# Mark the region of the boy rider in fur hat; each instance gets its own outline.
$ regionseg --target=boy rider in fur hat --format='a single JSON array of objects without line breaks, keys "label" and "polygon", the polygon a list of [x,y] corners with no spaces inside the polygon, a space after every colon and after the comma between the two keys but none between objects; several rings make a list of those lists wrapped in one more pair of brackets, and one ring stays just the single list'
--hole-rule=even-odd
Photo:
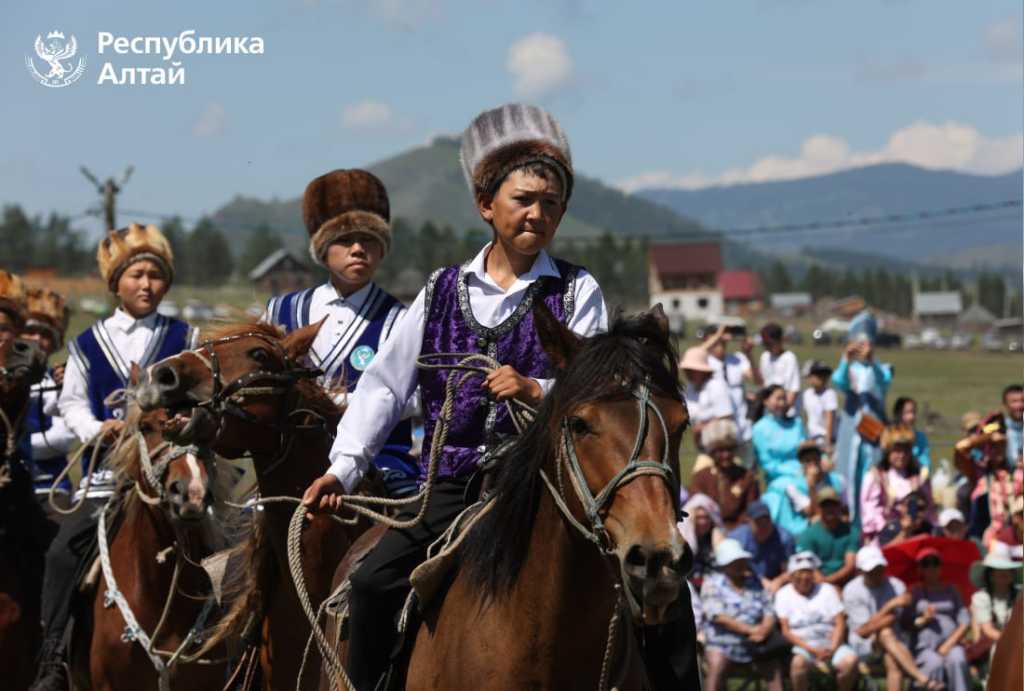
[{"label": "boy rider in fur hat", "polygon": [[[146,366],[196,346],[197,332],[185,322],[157,314],[157,308],[172,284],[174,272],[173,254],[169,243],[156,226],[133,224],[110,233],[98,245],[97,256],[100,273],[119,303],[113,315],[94,324],[68,344],[69,357],[58,405],[66,424],[81,441],[109,442],[124,428],[123,406],[109,406],[107,396],[129,384],[131,363]],[[31,691],[66,689],[64,636],[76,587],[85,565],[81,563],[91,551],[95,538],[98,513],[114,490],[112,473],[99,468],[88,478],[85,471],[91,452],[83,456],[83,478],[75,499],[83,498],[83,506],[65,519],[47,553],[42,604],[44,635],[40,671]]]},{"label": "boy rider in fur hat", "polygon": [[0,348],[6,343],[17,338],[24,325],[25,317],[25,289],[22,279],[17,275],[4,270],[0,270]]},{"label": "boy rider in fur hat", "polygon": [[[304,192],[303,215],[310,237],[309,251],[314,261],[328,269],[330,278],[322,285],[270,299],[264,320],[284,328],[286,332],[324,320],[310,351],[311,363],[324,372],[322,383],[330,391],[353,392],[363,373],[392,334],[405,312],[405,306],[373,282],[373,276],[391,245],[389,199],[383,183],[369,172],[354,169],[331,171],[311,181]],[[373,462],[381,470],[390,496],[399,497],[416,493],[418,466],[410,455],[412,430],[411,422],[406,415],[391,431]]]},{"label": "boy rider in fur hat", "polygon": [[[48,499],[53,480],[66,466],[66,455],[76,439],[59,413],[58,400],[64,377],[65,365],[61,364],[48,369],[41,382],[33,386],[26,421],[27,432],[31,435],[33,481],[37,498],[46,510],[50,509]],[[62,346],[70,314],[63,296],[49,289],[30,289],[26,295],[27,315],[21,338],[36,342],[48,358]],[[54,489],[56,502],[63,507],[68,503],[71,487],[70,480],[66,478]],[[50,515],[55,521],[58,516]]]},{"label": "boy rider in fur hat", "polygon": [[[461,164],[480,215],[493,228],[493,240],[466,264],[437,269],[363,377],[337,432],[330,470],[308,488],[302,501],[313,510],[339,510],[344,492],[351,492],[416,388],[420,387],[425,419],[424,449],[430,449],[449,371],[417,370],[416,361],[421,354],[453,352],[486,354],[504,365],[484,378],[471,378],[459,393],[425,519],[411,530],[388,530],[352,578],[350,672],[357,689],[372,689],[387,668],[395,636],[394,619],[409,588],[408,574],[424,559],[427,548],[466,506],[465,489],[489,445],[515,432],[502,401],[514,398],[536,405],[549,383],[550,366],[534,328],[531,305],[541,300],[557,318],[582,337],[607,328],[606,307],[597,281],[583,269],[549,256],[545,250],[555,235],[572,192],[573,171],[567,138],[553,117],[538,107],[510,104],[480,114],[462,135]],[[399,514],[402,519],[412,518],[420,508],[415,504]],[[430,453],[425,450],[420,463],[421,480],[425,475]]]}]

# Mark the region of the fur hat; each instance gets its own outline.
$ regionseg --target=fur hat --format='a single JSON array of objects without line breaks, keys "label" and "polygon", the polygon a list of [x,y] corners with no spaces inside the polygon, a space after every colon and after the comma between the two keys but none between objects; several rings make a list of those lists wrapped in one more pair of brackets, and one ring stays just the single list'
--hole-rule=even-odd
[{"label": "fur hat", "polygon": [[144,260],[154,261],[162,267],[169,283],[173,281],[174,268],[173,261],[173,252],[167,239],[155,225],[141,225],[133,223],[125,228],[110,231],[106,237],[99,244],[97,251],[97,260],[101,275],[106,280],[111,291],[116,293],[118,281],[125,270],[133,263]]},{"label": "fur hat", "polygon": [[383,183],[371,173],[358,169],[338,169],[320,176],[311,181],[305,189],[302,206],[303,218],[310,237],[309,252],[314,261],[323,266],[327,250],[330,245],[345,236],[358,232],[366,233],[375,237],[381,244],[385,254],[390,250],[391,239],[389,198]]},{"label": "fur hat", "polygon": [[27,315],[25,328],[40,328],[49,330],[58,345],[63,343],[63,337],[68,325],[69,317],[69,310],[63,296],[51,290],[45,289],[31,289],[26,293]]},{"label": "fur hat", "polygon": [[883,451],[887,452],[897,445],[913,445],[915,438],[914,431],[909,426],[901,424],[887,426],[882,432],[880,438],[880,445]]},{"label": "fur hat", "polygon": [[0,310],[10,315],[19,329],[23,326],[25,318],[25,289],[22,279],[17,275],[0,269]]},{"label": "fur hat", "polygon": [[475,118],[462,135],[460,159],[466,180],[474,199],[492,193],[510,172],[525,165],[538,162],[550,165],[562,177],[564,202],[568,202],[573,188],[573,171],[571,153],[566,135],[554,117],[539,107],[513,103],[483,112]]}]

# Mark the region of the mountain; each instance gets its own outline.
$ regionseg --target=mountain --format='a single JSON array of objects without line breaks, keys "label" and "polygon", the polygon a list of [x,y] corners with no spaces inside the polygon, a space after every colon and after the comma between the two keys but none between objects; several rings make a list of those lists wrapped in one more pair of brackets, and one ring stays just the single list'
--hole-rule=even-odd
[{"label": "mountain", "polygon": [[[948,171],[929,170],[905,164],[882,164],[797,180],[712,187],[697,190],[649,189],[637,191],[634,196],[659,203],[708,227],[724,230],[725,237],[731,237],[728,230],[890,215],[1019,200],[1024,182],[1021,171],[997,176],[981,176]],[[870,253],[904,261],[966,269],[982,266],[1020,269],[1022,252],[1020,207],[870,229],[860,228],[840,229],[779,236],[768,242],[761,236],[749,237],[757,250],[787,254],[803,246]],[[739,240],[743,234],[737,233],[732,236]]]},{"label": "mountain", "polygon": [[[485,227],[471,201],[458,159],[458,140],[448,137],[437,137],[429,143],[366,167],[380,178],[389,190],[392,218],[405,218],[417,227],[428,220],[440,226],[449,225],[457,231]],[[708,233],[699,224],[651,201],[624,193],[593,178],[577,174],[570,209],[559,228],[559,237],[570,238],[594,237],[606,232],[622,236],[658,235],[699,236]],[[266,201],[245,197],[237,197],[213,214],[213,221],[230,232],[247,232],[264,221],[289,238],[289,244],[303,244],[307,235],[301,221],[300,199]]]}]

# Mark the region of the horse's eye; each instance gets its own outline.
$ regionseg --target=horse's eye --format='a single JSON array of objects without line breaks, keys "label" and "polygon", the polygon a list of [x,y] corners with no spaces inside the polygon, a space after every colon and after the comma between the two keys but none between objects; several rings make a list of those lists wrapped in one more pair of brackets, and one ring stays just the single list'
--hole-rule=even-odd
[{"label": "horse's eye", "polygon": [[263,348],[255,348],[248,353],[249,357],[258,363],[263,364],[267,363],[270,358],[269,353]]},{"label": "horse's eye", "polygon": [[582,436],[591,433],[592,430],[588,423],[582,418],[577,416],[572,416],[568,422],[568,427],[571,433],[575,436]]}]

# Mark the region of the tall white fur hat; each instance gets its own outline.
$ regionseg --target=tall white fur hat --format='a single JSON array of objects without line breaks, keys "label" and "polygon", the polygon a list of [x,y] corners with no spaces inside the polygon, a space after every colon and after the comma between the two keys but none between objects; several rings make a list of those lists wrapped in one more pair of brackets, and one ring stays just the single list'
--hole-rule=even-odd
[{"label": "tall white fur hat", "polygon": [[461,137],[460,160],[467,183],[475,199],[482,195],[491,194],[508,174],[521,166],[536,162],[547,163],[562,176],[564,198],[567,202],[572,192],[573,176],[572,158],[568,140],[559,124],[552,115],[537,106],[511,103],[483,112],[473,120]]}]

